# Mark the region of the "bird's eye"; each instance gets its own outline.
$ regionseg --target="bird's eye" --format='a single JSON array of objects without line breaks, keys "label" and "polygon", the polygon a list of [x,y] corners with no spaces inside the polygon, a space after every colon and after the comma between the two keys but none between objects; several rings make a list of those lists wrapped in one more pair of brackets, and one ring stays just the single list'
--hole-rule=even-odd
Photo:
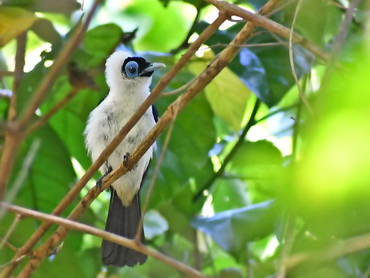
[{"label": "bird's eye", "polygon": [[127,77],[131,78],[135,78],[138,74],[138,67],[139,67],[137,62],[133,61],[131,61],[127,63],[125,67],[125,72]]}]

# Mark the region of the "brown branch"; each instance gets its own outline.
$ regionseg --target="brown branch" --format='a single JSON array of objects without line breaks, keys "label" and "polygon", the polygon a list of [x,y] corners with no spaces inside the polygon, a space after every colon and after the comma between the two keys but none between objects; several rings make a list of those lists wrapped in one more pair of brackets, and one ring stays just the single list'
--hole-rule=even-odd
[{"label": "brown branch", "polygon": [[17,92],[19,84],[23,76],[24,72],[23,73],[25,62],[25,57],[27,38],[27,31],[18,36],[17,41],[17,46],[15,60],[15,65],[14,76],[12,94],[10,100],[9,110],[8,115],[8,121],[12,121],[16,118],[17,114],[16,108]]},{"label": "brown branch", "polygon": [[[8,243],[8,240],[11,235],[13,232],[15,228],[19,222],[20,218],[21,220],[21,215],[17,213],[12,223],[7,231],[5,235],[2,239],[0,243],[0,250],[5,245],[9,246],[11,249],[16,250],[15,246],[12,245]],[[1,207],[0,209],[1,211]]]},{"label": "brown branch", "polygon": [[[263,12],[263,9],[267,10],[266,4],[259,14],[256,14],[237,6],[227,2],[219,0],[204,0],[207,2],[212,4],[217,7],[220,11],[225,13],[230,16],[235,15],[240,17],[251,22],[256,26],[260,26],[271,32],[275,33],[289,40],[290,34],[290,29],[284,26],[261,15],[269,12]],[[296,33],[294,33],[292,37],[292,42],[299,44],[303,47],[308,50],[316,56],[323,60],[327,62],[329,59],[329,55],[322,51],[319,46],[311,42],[302,36]]]},{"label": "brown branch", "polygon": [[312,115],[314,114],[313,108],[312,108],[305,95],[299,82],[299,79],[296,72],[294,61],[293,44],[292,40],[293,38],[294,28],[298,13],[300,9],[303,0],[298,0],[298,2],[294,13],[293,20],[291,25],[291,29],[289,39],[289,59],[292,72],[299,94],[303,104],[305,105],[309,113]]},{"label": "brown branch", "polygon": [[[164,255],[153,249],[147,247],[134,240],[131,240],[103,230],[99,229],[80,223],[66,219],[56,216],[43,213],[29,209],[25,208],[2,202],[0,202],[0,207],[7,209],[7,210],[21,215],[24,217],[30,217],[51,223],[55,224],[54,223],[66,228],[66,230],[70,230],[70,229],[97,236],[101,238],[105,239],[141,252],[163,262],[192,277],[206,277],[196,270],[192,268],[181,262]],[[23,272],[18,276],[23,277],[28,277],[26,273]],[[58,233],[54,233],[53,237],[57,240]],[[32,255],[38,256],[37,251]]]},{"label": "brown branch", "polygon": [[[212,24],[208,26],[193,44],[189,48],[185,53],[168,73],[162,77],[150,96],[139,108],[128,123],[122,128],[120,132],[105,149],[102,153],[70,191],[54,210],[53,215],[60,215],[76,197],[86,184],[119,144],[144,113],[161,93],[166,86],[188,61],[199,47],[213,34],[226,19],[226,16],[221,14]],[[21,257],[30,252],[38,241],[50,227],[52,223],[44,223],[38,228],[22,248],[19,249],[13,260],[15,262]],[[95,193],[93,188],[85,197],[80,204],[90,203],[97,197],[100,192]],[[0,277],[8,277],[18,265],[17,263],[12,263],[0,274]],[[85,206],[77,207],[70,215],[71,219],[77,219],[84,212]]]}]

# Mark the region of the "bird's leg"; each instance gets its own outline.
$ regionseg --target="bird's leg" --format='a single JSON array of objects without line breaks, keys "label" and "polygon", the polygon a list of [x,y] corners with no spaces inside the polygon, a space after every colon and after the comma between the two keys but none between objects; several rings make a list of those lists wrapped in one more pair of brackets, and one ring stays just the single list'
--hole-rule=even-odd
[{"label": "bird's leg", "polygon": [[126,168],[128,166],[128,162],[130,155],[130,153],[128,152],[126,152],[123,157],[123,164]]},{"label": "bird's leg", "polygon": [[96,185],[96,186],[99,190],[100,192],[102,188],[102,182],[105,177],[112,172],[113,168],[112,170],[112,167],[109,166],[107,172],[97,180]]}]

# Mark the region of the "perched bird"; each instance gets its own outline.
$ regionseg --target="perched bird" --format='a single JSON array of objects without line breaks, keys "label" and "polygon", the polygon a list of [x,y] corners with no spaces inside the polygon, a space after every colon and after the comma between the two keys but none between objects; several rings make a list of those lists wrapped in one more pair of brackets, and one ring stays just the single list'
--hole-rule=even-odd
[{"label": "perched bird", "polygon": [[[123,51],[117,51],[107,59],[105,75],[107,83],[110,89],[106,98],[90,113],[85,132],[85,140],[88,151],[94,162],[105,148],[117,134],[138,108],[150,94],[149,88],[154,70],[166,66],[160,63],[150,63],[141,57],[133,57]],[[122,176],[111,185],[111,194],[109,210],[105,230],[132,239],[136,235],[141,218],[140,197],[140,189],[152,157],[154,145],[152,146],[137,163],[131,171]],[[134,151],[155,124],[158,118],[156,109],[152,106],[146,112],[102,166],[99,171],[105,175],[122,164],[130,153]],[[105,265],[124,266],[134,266],[138,263],[142,264],[147,260],[147,256],[134,250],[103,239],[102,248],[102,261]],[[143,229],[141,241],[145,242]]]}]

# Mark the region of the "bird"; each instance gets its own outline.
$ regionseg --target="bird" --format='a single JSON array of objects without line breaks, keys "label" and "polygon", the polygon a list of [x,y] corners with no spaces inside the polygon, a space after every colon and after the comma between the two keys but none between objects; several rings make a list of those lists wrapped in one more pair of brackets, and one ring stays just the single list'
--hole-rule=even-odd
[{"label": "bird", "polygon": [[[95,161],[106,147],[149,95],[153,72],[157,69],[165,67],[163,63],[149,63],[145,58],[132,55],[128,52],[120,50],[115,52],[105,61],[105,76],[109,92],[102,102],[90,113],[84,133],[86,147],[93,161]],[[131,170],[111,184],[110,188],[111,194],[109,207],[105,230],[112,233],[131,239],[135,238],[142,216],[140,204],[140,190],[153,155],[155,144],[153,144]],[[103,176],[97,183],[98,186],[103,177],[127,161],[129,156],[143,140],[156,123],[158,119],[158,113],[153,104],[144,114],[118,146],[99,169]],[[103,265],[112,265],[118,267],[128,266],[132,267],[138,264],[143,264],[147,259],[146,255],[124,246],[109,241],[103,240],[101,249],[102,261]],[[144,231],[141,227],[141,242],[145,244]]]}]

